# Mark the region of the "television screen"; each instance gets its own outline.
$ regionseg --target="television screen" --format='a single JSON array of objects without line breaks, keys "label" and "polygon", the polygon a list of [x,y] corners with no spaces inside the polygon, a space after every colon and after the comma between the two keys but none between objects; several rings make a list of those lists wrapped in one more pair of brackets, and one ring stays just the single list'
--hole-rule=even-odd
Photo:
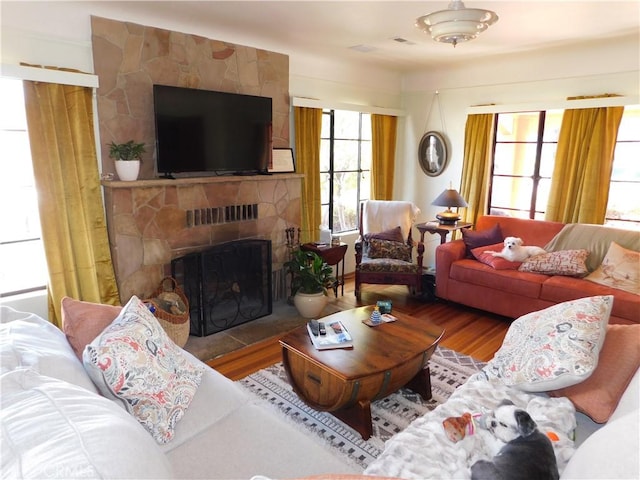
[{"label": "television screen", "polygon": [[266,173],[271,152],[272,98],[265,97],[177,87],[153,85],[157,150],[157,170],[159,174],[169,175],[186,172],[209,172],[223,174]]}]

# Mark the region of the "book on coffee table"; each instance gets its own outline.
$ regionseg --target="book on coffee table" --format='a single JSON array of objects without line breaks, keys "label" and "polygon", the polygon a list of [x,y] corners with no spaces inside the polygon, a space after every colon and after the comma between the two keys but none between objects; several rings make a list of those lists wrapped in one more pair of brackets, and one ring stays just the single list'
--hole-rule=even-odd
[{"label": "book on coffee table", "polygon": [[314,334],[312,329],[310,323],[307,323],[307,329],[312,342],[315,348],[319,350],[342,348],[349,348],[353,347],[353,340],[351,336],[344,326],[341,321],[333,321],[335,322],[325,323],[326,335]]}]

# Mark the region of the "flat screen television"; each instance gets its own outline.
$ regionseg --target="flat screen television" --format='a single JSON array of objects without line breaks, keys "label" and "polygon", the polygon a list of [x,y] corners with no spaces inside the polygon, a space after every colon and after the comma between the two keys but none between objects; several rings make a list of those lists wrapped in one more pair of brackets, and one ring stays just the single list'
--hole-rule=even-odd
[{"label": "flat screen television", "polygon": [[272,99],[268,97],[159,85],[154,85],[153,90],[156,137],[156,164],[158,173],[167,177],[180,173],[197,172],[212,174],[267,174],[272,144]]}]

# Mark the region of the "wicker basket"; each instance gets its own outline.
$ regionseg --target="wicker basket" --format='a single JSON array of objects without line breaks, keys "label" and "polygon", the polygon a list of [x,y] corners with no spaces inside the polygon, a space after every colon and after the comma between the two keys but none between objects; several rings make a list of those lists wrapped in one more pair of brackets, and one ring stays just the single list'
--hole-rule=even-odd
[{"label": "wicker basket", "polygon": [[[154,292],[151,298],[145,300],[145,303],[153,304],[155,308],[154,314],[167,334],[176,344],[182,348],[188,340],[190,327],[189,303],[187,298],[175,279],[171,277],[165,277],[160,283],[158,288]],[[168,293],[176,294],[184,308],[184,312],[177,314],[172,312],[167,309],[166,302],[162,301],[161,296]]]}]

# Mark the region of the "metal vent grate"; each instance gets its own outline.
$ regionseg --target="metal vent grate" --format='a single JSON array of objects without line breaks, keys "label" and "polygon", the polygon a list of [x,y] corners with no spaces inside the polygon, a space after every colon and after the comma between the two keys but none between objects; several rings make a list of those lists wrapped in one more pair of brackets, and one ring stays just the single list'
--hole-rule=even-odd
[{"label": "metal vent grate", "polygon": [[236,205],[216,207],[186,210],[186,224],[188,228],[204,225],[211,225],[243,221],[254,220],[258,218],[258,204],[245,204],[241,205]]}]

